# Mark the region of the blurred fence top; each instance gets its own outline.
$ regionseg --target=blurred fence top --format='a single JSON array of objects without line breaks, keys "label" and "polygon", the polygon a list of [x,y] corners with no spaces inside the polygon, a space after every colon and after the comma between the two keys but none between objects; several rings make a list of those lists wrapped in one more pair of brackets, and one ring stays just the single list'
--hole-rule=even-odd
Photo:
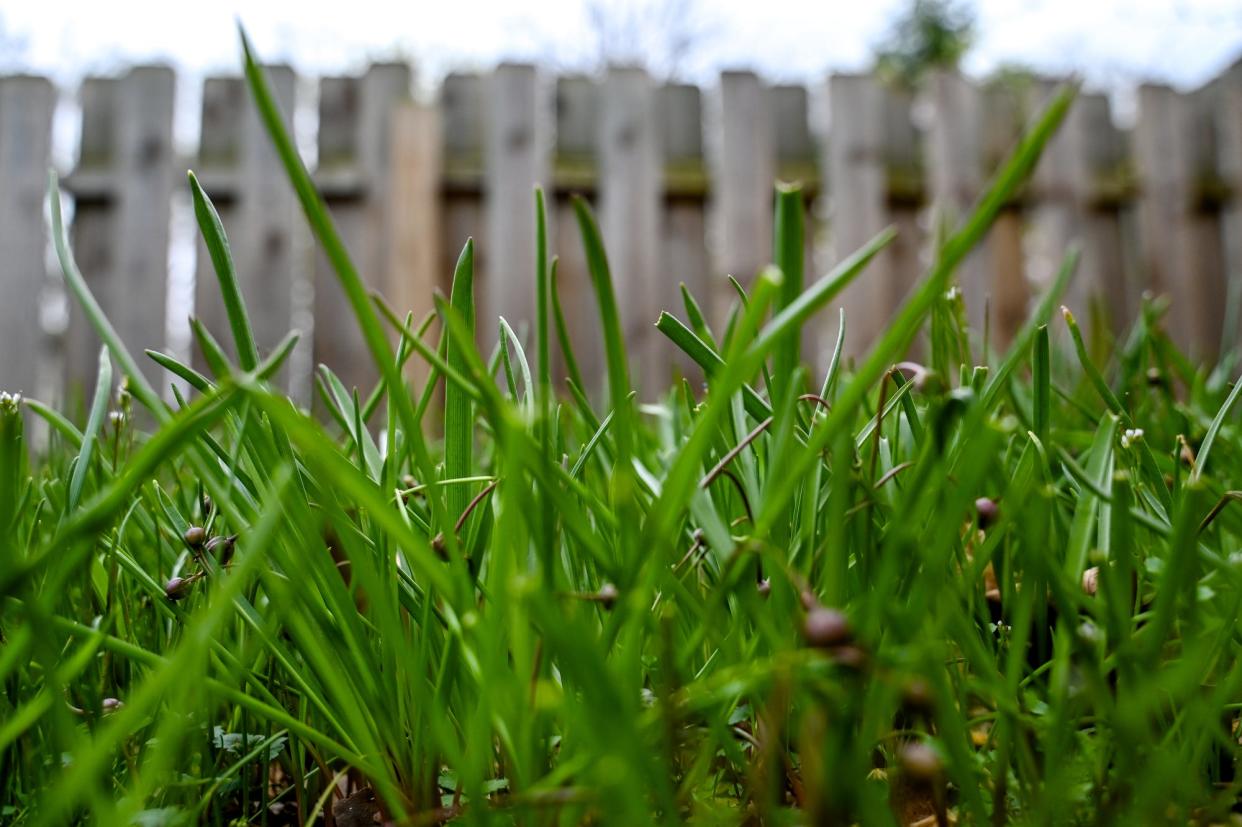
[{"label": "blurred fence top", "polygon": [[[870,75],[833,75],[819,88],[768,85],[752,73],[727,72],[713,89],[657,84],[639,69],[612,69],[599,78],[547,76],[527,65],[502,65],[488,75],[449,75],[430,106],[413,102],[410,66],[380,63],[360,75],[300,82],[288,67],[267,68],[279,102],[288,118],[317,87],[316,179],[361,273],[399,315],[426,315],[466,238],[475,236],[479,343],[495,346],[498,315],[529,334],[535,314],[535,184],[548,190],[551,249],[560,256],[558,289],[580,364],[589,381],[603,377],[596,309],[568,196],[579,192],[593,202],[601,223],[635,369],[649,398],[676,373],[690,371],[652,327],[659,309],[680,309],[679,283],[686,283],[715,325],[722,325],[734,295],[727,273],[746,283],[770,257],[774,179],[803,181],[811,223],[807,236],[807,282],[891,223],[900,237],[846,294],[846,356],[860,356],[926,265],[931,225],[962,215],[1056,83],[1042,78],[976,83],[950,72],[932,75],[917,93],[890,88]],[[1082,94],[1028,186],[958,273],[971,318],[981,331],[985,308],[993,344],[1005,342],[1071,242],[1081,244],[1084,258],[1065,304],[1100,325],[1122,326],[1132,318],[1143,290],[1168,294],[1170,331],[1195,356],[1209,359],[1235,329],[1242,239],[1242,64],[1189,94],[1150,84],[1139,89],[1136,126],[1119,130],[1102,95]],[[168,323],[170,216],[186,198],[185,169],[193,167],[221,212],[261,348],[270,348],[294,325],[306,334],[283,380],[305,395],[312,365],[324,362],[365,395],[376,377],[345,299],[312,240],[240,77],[209,77],[203,84],[200,146],[192,157],[178,157],[173,144],[175,74],[167,67],[139,66],[118,77],[88,78],[76,93],[81,112],[80,158],[64,182],[74,201],[71,236],[79,264],[100,303],[131,350],[166,349],[166,332],[192,315],[221,343],[231,340],[208,257],[198,241],[193,307],[176,307]],[[43,77],[0,77],[0,389],[54,394],[91,385],[99,342],[74,306],[66,330],[49,333],[38,309],[49,279],[44,206],[56,89]],[[835,307],[805,331],[804,357],[821,366],[838,333]],[[170,379],[152,361],[145,367],[163,384]]]}]

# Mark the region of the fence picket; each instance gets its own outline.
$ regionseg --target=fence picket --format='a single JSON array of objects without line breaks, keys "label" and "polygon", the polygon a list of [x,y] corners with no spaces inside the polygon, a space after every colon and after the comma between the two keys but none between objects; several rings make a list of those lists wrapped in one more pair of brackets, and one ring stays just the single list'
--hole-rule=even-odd
[{"label": "fence picket", "polygon": [[503,316],[514,330],[532,342],[535,319],[536,292],[534,186],[546,183],[549,152],[543,125],[546,121],[536,69],[533,65],[501,64],[488,80],[488,120],[485,138],[485,193],[486,229],[482,244],[505,254],[490,257],[488,269],[482,274],[478,294],[479,338],[485,348],[494,347],[498,337],[498,317]]},{"label": "fence picket", "polygon": [[599,137],[599,217],[615,289],[620,301],[621,323],[631,356],[630,365],[642,400],[651,400],[663,386],[667,365],[659,363],[661,348],[657,343],[653,325],[657,311],[657,297],[669,276],[660,266],[659,238],[663,218],[660,135],[656,125],[656,94],[650,79],[644,70],[618,67],[609,70],[604,81],[604,104]]},{"label": "fence picket", "polygon": [[[366,286],[387,296],[391,292],[388,280],[393,211],[389,206],[392,186],[392,145],[393,111],[410,96],[411,68],[403,63],[373,64],[362,76],[323,78],[320,87],[319,162],[315,173],[353,263]],[[349,389],[357,388],[364,397],[378,381],[378,373],[336,277],[321,254],[316,257],[314,288],[314,363],[327,365]]]},{"label": "fence picket", "polygon": [[722,74],[720,83],[721,133],[719,161],[715,173],[715,208],[717,215],[717,261],[714,274],[711,301],[712,322],[722,325],[736,296],[724,276],[731,275],[747,286],[758,272],[771,259],[773,223],[773,182],[776,175],[776,149],[768,91],[756,74],[731,71]]},{"label": "fence picket", "polygon": [[[206,190],[220,208],[221,219],[230,240],[238,281],[249,310],[260,354],[265,354],[294,326],[294,293],[303,294],[310,267],[309,236],[294,194],[244,82],[238,77],[209,78],[204,85],[200,177]],[[232,354],[228,324],[208,255],[200,239],[196,270],[195,315]],[[265,68],[287,128],[292,129],[296,100],[297,77],[289,66],[278,65]],[[306,370],[310,343],[303,340],[280,379],[304,402],[308,397]]]},{"label": "fence picket", "polygon": [[0,295],[0,354],[0,389],[34,395],[38,379],[35,355],[41,352],[43,336],[39,327],[41,294],[46,284],[44,210],[46,170],[50,161],[51,132],[55,90],[47,79],[29,76],[16,76],[0,79],[0,262]]}]

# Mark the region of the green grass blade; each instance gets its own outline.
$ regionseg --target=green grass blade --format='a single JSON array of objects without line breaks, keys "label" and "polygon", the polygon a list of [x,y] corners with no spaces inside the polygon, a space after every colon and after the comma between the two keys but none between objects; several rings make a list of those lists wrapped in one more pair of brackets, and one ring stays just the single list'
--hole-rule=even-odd
[{"label": "green grass blade", "polygon": [[559,296],[559,262],[557,258],[553,258],[551,265],[550,278],[550,285],[551,301],[557,338],[568,378],[581,389],[586,390],[581,371],[574,354],[574,350],[568,327]]},{"label": "green grass blade", "polygon": [[1034,347],[1033,372],[1034,413],[1035,433],[1041,443],[1048,443],[1048,431],[1051,413],[1050,370],[1050,352],[1047,325],[1042,325],[1037,329]]},{"label": "green grass blade", "polygon": [[[445,476],[450,479],[471,476],[474,432],[474,417],[471,398],[463,391],[451,384],[446,384],[444,429],[445,449]],[[459,256],[451,285],[450,304],[465,321],[466,329],[461,335],[470,337],[470,341],[462,341],[446,326],[446,352],[448,365],[458,372],[466,372],[467,362],[463,351],[474,348],[475,303],[474,298],[474,251],[473,240],[468,239]],[[457,520],[469,502],[472,493],[464,486],[452,486],[446,492],[446,511],[453,521]]]},{"label": "green grass blade", "polygon": [[66,513],[71,513],[77,508],[91,463],[98,436],[104,423],[112,390],[112,367],[106,347],[101,347],[98,359],[98,369],[95,392],[79,452],[70,481],[66,503]]},{"label": "green grass blade", "polygon": [[1242,377],[1235,382],[1227,398],[1215,415],[1209,427],[1201,444],[1196,461],[1195,466],[1190,475],[1190,481],[1195,484],[1201,477],[1212,447],[1230,411],[1242,393]]},{"label": "green grass blade", "polygon": [[221,296],[237,350],[239,363],[243,370],[250,371],[258,364],[259,358],[247,309],[238,283],[228,240],[216,209],[191,170],[187,175],[191,191],[196,218],[214,268],[220,288]]},{"label": "green grass blade", "polygon": [[[803,194],[800,186],[780,184],[776,189],[774,228],[774,263],[783,275],[782,289],[777,301],[777,310],[783,310],[802,296],[803,274],[804,235]],[[800,331],[796,328],[786,333],[782,342],[775,347],[773,353],[773,379],[777,383],[771,394],[774,399],[781,399],[785,394],[784,384],[800,363]]]},{"label": "green grass blade", "polygon": [[89,322],[129,381],[130,391],[138,401],[150,410],[157,420],[166,421],[171,415],[141,371],[126,347],[98,304],[82,276],[73,256],[63,220],[59,184],[55,171],[49,171],[48,184],[53,241],[55,249],[67,287],[81,306]]},{"label": "green grass blade", "polygon": [[574,197],[573,204],[584,247],[589,272],[597,301],[601,324],[601,333],[605,348],[611,406],[616,415],[613,432],[617,453],[617,466],[628,470],[634,447],[634,418],[630,398],[632,387],[626,348],[611,275],[598,227],[586,201],[579,197]]}]

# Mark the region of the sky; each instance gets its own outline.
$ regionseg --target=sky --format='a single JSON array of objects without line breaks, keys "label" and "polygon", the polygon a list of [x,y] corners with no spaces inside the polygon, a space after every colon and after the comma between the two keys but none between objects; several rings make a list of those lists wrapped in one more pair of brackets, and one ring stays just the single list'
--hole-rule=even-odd
[{"label": "sky", "polygon": [[[529,0],[408,0],[277,0],[189,3],[165,0],[0,0],[0,71],[19,69],[48,73],[69,84],[85,73],[105,73],[135,61],[164,60],[193,74],[234,69],[238,63],[235,19],[244,22],[261,54],[309,73],[356,69],[370,58],[406,57],[419,65],[427,88],[450,69],[485,69],[501,60],[537,60],[568,68],[590,66],[600,53],[590,11],[594,8],[614,33],[637,32],[638,49],[660,53],[675,34],[692,34],[678,73],[690,80],[706,84],[720,67],[755,69],[773,81],[814,80],[833,70],[856,70],[868,67],[874,46],[909,0]],[[1242,3],[1232,0],[963,0],[977,11],[979,36],[964,65],[969,72],[983,74],[1002,64],[1019,63],[1048,73],[1080,72],[1091,85],[1111,88],[1154,79],[1185,87],[1201,84],[1242,54]]]}]

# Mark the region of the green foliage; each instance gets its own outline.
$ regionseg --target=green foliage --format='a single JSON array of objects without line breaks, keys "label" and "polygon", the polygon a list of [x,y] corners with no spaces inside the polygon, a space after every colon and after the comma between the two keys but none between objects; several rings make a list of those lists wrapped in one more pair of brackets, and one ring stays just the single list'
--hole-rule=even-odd
[{"label": "green foliage", "polygon": [[876,68],[879,73],[892,81],[913,87],[928,70],[937,68],[954,69],[971,44],[974,32],[974,14],[959,0],[912,0],[906,11],[899,17],[876,50]]},{"label": "green foliage", "polygon": [[[825,376],[808,376],[796,353],[801,333],[894,237],[888,230],[802,290],[800,194],[781,193],[773,262],[737,301],[726,329],[713,332],[693,295],[683,289],[684,321],[664,312],[656,327],[702,369],[708,390],[698,399],[684,383],[655,405],[636,406],[608,261],[589,207],[574,202],[597,302],[610,391],[604,410],[583,396],[537,194],[539,299],[533,364],[511,326],[496,319],[503,348],[490,365],[475,347],[471,244],[462,252],[450,299],[437,302],[441,340],[424,342],[431,320],[403,319],[365,290],[292,146],[248,47],[247,78],[306,214],[346,293],[383,379],[364,400],[324,368],[318,377],[328,423],[299,410],[271,384],[297,337],[259,354],[222,229],[198,187],[195,207],[224,295],[237,362],[200,326],[206,376],[162,353],[148,356],[190,385],[189,398],[163,403],[100,311],[73,260],[52,179],[53,236],[69,286],[105,344],[95,402],[83,429],[37,401],[0,397],[0,820],[7,824],[316,824],[339,804],[338,782],[371,788],[381,816],[396,823],[540,824],[1137,823],[1227,820],[1242,792],[1235,725],[1241,704],[1242,440],[1233,388],[1176,355],[1151,302],[1110,360],[1093,362],[1071,313],[1052,319],[1078,260],[1074,250],[1005,352],[981,351],[965,326],[953,273],[1026,177],[1072,101],[1066,91],[1041,115],[864,359],[848,368],[838,346]],[[28,466],[25,418],[48,423],[51,446]],[[553,333],[572,375],[562,399],[549,388]],[[444,440],[425,435],[423,413],[444,388]],[[432,366],[426,384],[411,387],[402,368],[416,354]],[[1071,347],[1062,353],[1047,326],[1065,323]]]}]

